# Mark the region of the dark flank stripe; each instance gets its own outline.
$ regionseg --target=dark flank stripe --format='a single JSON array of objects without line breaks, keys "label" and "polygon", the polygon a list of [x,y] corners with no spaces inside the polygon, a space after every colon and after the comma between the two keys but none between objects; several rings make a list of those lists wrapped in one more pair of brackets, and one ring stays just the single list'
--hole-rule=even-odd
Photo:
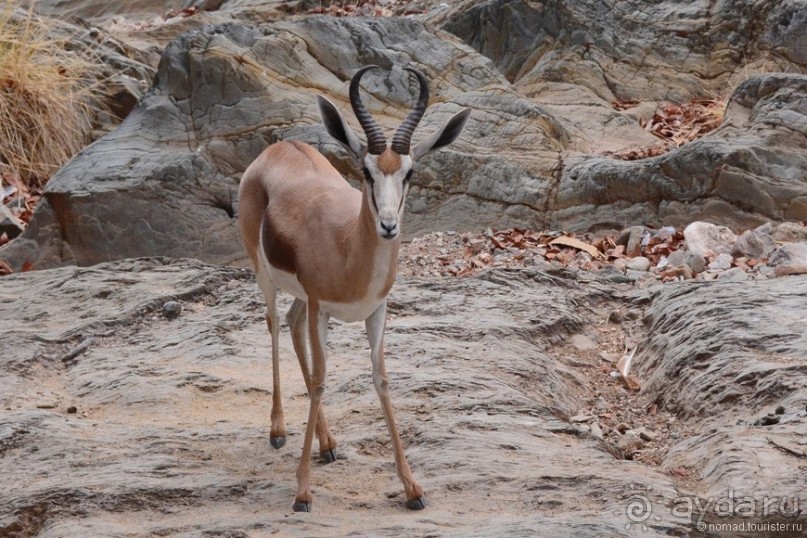
[{"label": "dark flank stripe", "polygon": [[296,274],[296,259],[293,244],[275,230],[268,214],[265,214],[262,223],[262,241],[264,252],[268,261],[274,268],[294,274]]}]

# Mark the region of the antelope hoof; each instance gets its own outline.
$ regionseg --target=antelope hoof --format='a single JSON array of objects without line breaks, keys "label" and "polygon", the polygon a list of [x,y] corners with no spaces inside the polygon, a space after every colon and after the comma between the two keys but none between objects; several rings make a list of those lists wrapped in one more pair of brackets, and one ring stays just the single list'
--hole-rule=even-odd
[{"label": "antelope hoof", "polygon": [[310,512],[311,507],[311,503],[309,502],[299,501],[295,501],[292,508],[293,508],[294,512]]},{"label": "antelope hoof", "polygon": [[275,449],[279,449],[285,445],[286,440],[285,436],[270,436],[270,443]]},{"label": "antelope hoof", "polygon": [[425,508],[425,503],[423,497],[418,497],[420,498],[407,499],[405,504],[408,509],[413,510],[421,510]]},{"label": "antelope hoof", "polygon": [[320,461],[326,464],[334,462],[337,458],[334,449],[328,449],[320,452]]}]

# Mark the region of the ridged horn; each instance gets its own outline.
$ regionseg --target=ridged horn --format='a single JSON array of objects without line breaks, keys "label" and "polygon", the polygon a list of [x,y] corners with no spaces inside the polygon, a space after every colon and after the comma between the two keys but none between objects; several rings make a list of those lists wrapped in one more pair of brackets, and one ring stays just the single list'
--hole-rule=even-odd
[{"label": "ridged horn", "polygon": [[396,153],[400,155],[408,155],[410,151],[411,140],[415,129],[424,115],[429,99],[429,93],[428,82],[424,74],[415,68],[407,67],[405,69],[417,77],[420,88],[420,92],[418,100],[414,108],[399,127],[394,136],[391,145],[391,149]]},{"label": "ridged horn", "polygon": [[362,77],[368,70],[379,68],[375,65],[368,65],[358,70],[354,75],[351,81],[349,89],[349,98],[353,111],[363,130],[367,139],[368,153],[375,155],[381,155],[386,149],[386,140],[380,127],[361,102],[359,85]]}]

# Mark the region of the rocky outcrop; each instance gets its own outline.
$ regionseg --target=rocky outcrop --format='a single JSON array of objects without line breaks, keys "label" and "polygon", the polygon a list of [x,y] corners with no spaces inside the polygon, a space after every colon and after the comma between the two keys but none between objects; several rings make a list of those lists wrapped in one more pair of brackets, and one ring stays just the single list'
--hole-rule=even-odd
[{"label": "rocky outcrop", "polygon": [[807,76],[773,74],[754,77],[737,88],[729,103],[723,125],[713,133],[662,156],[636,161],[620,161],[603,157],[577,156],[567,158],[560,181],[552,221],[558,224],[573,222],[618,228],[624,223],[644,219],[656,225],[664,224],[682,226],[694,220],[710,219],[737,229],[753,227],[770,220],[807,220],[807,158],[804,150],[807,131],[805,99],[807,92]]},{"label": "rocky outcrop", "polygon": [[[322,147],[336,162],[341,171],[359,177],[343,150],[319,128],[315,95],[323,93],[344,107],[348,80],[358,67],[371,62],[392,70],[388,76],[367,75],[368,106],[387,130],[398,127],[417,91],[401,67],[413,63],[424,66],[431,80],[432,106],[416,134],[416,140],[436,128],[461,107],[470,106],[475,110],[461,142],[422,163],[412,197],[408,226],[409,234],[438,227],[475,225],[480,212],[526,220],[536,211],[533,207],[555,165],[554,155],[563,147],[564,130],[538,106],[512,92],[488,62],[457,42],[441,39],[418,22],[406,20],[343,20],[321,17],[263,27],[227,24],[187,33],[172,43],[164,54],[153,89],[118,130],[86,149],[50,181],[39,223],[15,247],[22,252],[27,241],[39,244],[62,243],[61,261],[86,265],[114,258],[147,255],[190,256],[229,264],[244,259],[235,223],[237,190],[241,172],[270,142],[284,138],[302,139]],[[33,260],[37,267],[46,266],[50,257]],[[530,159],[519,162],[528,151]]]},{"label": "rocky outcrop", "polygon": [[[554,188],[558,194],[548,200],[546,219],[551,228],[621,228],[635,223],[682,226],[704,217],[737,228],[753,227],[767,220],[807,220],[803,199],[807,195],[805,149],[804,96],[807,91],[807,77],[776,74],[751,76],[762,71],[806,72],[807,20],[799,2],[689,2],[667,1],[652,3],[633,0],[614,6],[591,2],[528,2],[521,0],[495,0],[467,6],[444,18],[441,27],[461,37],[479,51],[491,58],[519,93],[533,99],[567,126],[573,151],[564,152],[561,177]],[[595,155],[658,142],[641,128],[637,119],[649,117],[643,102],[683,101],[707,95],[725,95],[735,85],[721,130],[661,157],[627,163]],[[637,101],[637,107],[621,112],[613,109],[612,102]]]},{"label": "rocky outcrop", "polygon": [[[805,95],[804,18],[795,1],[727,3],[663,1],[649,5],[633,0],[607,11],[601,2],[463,2],[447,7],[435,2],[419,2],[431,10],[417,18],[344,18],[290,16],[290,20],[257,25],[243,21],[278,19],[279,6],[230,1],[178,22],[127,34],[127,39],[163,43],[172,32],[186,31],[165,49],[152,90],[119,129],[85,150],[54,177],[30,228],[0,254],[16,271],[28,262],[39,268],[68,263],[85,265],[118,258],[148,255],[189,256],[227,265],[245,262],[234,223],[237,182],[243,170],[268,143],[286,137],[315,143],[350,178],[361,177],[339,147],[319,128],[315,95],[324,94],[345,108],[346,81],[359,66],[374,62],[390,72],[367,77],[368,106],[388,131],[400,122],[413,99],[414,87],[401,67],[418,64],[432,80],[432,106],[415,138],[422,137],[461,106],[474,109],[460,142],[424,161],[414,179],[404,231],[411,237],[432,230],[514,226],[592,231],[623,228],[631,224],[683,226],[694,220],[712,220],[739,230],[771,220],[807,220]],[[638,125],[662,99],[680,100],[721,92],[737,83],[720,130],[659,157],[627,162],[608,157],[612,152],[654,144],[657,139]],[[635,107],[616,111],[613,101],[639,100]],[[792,74],[758,74],[771,69]],[[188,27],[217,22],[188,32]]]},{"label": "rocky outcrop", "polygon": [[[123,261],[86,268],[61,268],[4,277],[0,295],[0,315],[5,321],[0,391],[0,473],[15,487],[0,489],[0,535],[76,536],[276,533],[305,536],[340,534],[526,534],[600,536],[689,534],[700,514],[685,511],[687,499],[697,499],[712,519],[715,500],[748,495],[761,505],[763,496],[792,497],[802,494],[807,391],[803,313],[807,276],[745,283],[684,283],[631,291],[573,272],[492,271],[470,279],[402,280],[393,288],[386,342],[393,399],[409,459],[427,494],[427,510],[417,514],[404,510],[380,408],[373,388],[361,324],[331,324],[326,409],[341,459],[314,467],[315,515],[290,513],[308,400],[285,326],[280,341],[284,401],[290,436],[287,446],[275,451],[268,442],[271,381],[263,302],[249,271],[186,261],[154,259]],[[636,397],[601,369],[597,352],[611,329],[640,344],[632,367],[644,388]],[[581,426],[614,390],[618,407],[598,412],[624,422],[629,414],[671,416],[656,432],[625,433]],[[658,464],[623,459],[646,439],[666,434],[672,446],[658,453]],[[795,518],[773,514],[772,519],[793,522]]]}]

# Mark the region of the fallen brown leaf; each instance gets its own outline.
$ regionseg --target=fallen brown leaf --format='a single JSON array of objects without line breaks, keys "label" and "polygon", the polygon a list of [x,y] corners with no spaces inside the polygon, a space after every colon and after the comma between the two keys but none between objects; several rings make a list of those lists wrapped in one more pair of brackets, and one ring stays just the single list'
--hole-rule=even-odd
[{"label": "fallen brown leaf", "polygon": [[554,246],[559,245],[568,246],[580,250],[585,251],[593,257],[599,257],[601,254],[597,248],[590,244],[582,241],[574,237],[566,236],[559,236],[548,243]]}]

